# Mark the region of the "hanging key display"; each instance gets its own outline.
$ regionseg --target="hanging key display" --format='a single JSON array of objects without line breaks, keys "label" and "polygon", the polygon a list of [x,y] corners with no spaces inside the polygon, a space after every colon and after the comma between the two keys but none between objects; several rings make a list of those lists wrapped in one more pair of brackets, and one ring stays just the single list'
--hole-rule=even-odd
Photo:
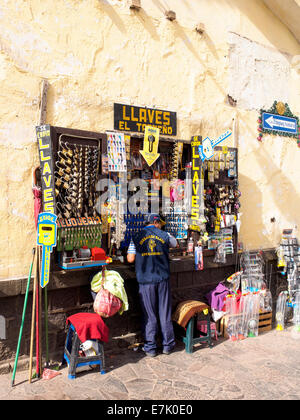
[{"label": "hanging key display", "polygon": [[107,144],[108,166],[108,171],[113,172],[127,172],[126,157],[126,152],[124,134],[122,133],[117,133],[111,132],[113,133],[107,132]]},{"label": "hanging key display", "polygon": [[241,193],[238,188],[237,167],[237,149],[225,147],[214,147],[214,154],[210,159],[203,162],[204,180],[204,203],[205,209],[204,214],[206,221],[206,228],[209,237],[208,244],[208,249],[216,250],[224,242],[225,254],[233,254],[235,251],[235,243],[237,246],[237,236],[240,225],[239,212],[241,205],[239,200]]},{"label": "hanging key display", "polygon": [[[51,198],[53,212],[57,217],[57,239],[55,252],[57,264],[65,270],[106,265],[110,261],[102,247],[102,222],[96,205],[97,199],[96,185],[98,180],[100,170],[101,140],[105,139],[104,135],[46,125],[37,127],[37,136],[40,152],[41,168],[43,173],[50,172],[42,186],[43,198],[43,206],[46,207]],[[50,188],[53,184],[53,192]]]},{"label": "hanging key display", "polygon": [[[240,197],[237,178],[237,149],[228,147],[218,147],[214,143],[213,156],[202,161],[200,151],[202,136],[193,136],[191,143],[167,138],[159,138],[155,128],[147,125],[147,132],[142,136],[114,131],[99,133],[48,126],[37,128],[37,134],[43,178],[43,205],[53,209],[57,217],[57,262],[61,268],[68,269],[93,265],[98,250],[104,247],[108,255],[123,261],[133,235],[144,227],[144,218],[147,214],[161,212],[166,222],[164,229],[178,240],[178,249],[172,249],[171,254],[194,257],[197,244],[197,271],[205,268],[205,255],[216,255],[215,262],[220,264],[226,262],[226,255],[234,253],[237,234],[236,224],[239,219]],[[193,242],[192,252],[187,252],[187,241]],[[107,187],[103,186],[102,181],[108,181]],[[126,194],[122,194],[126,187]]]},{"label": "hanging key display", "polygon": [[95,205],[96,192],[95,187],[96,182],[99,171],[100,149],[100,145],[95,146],[77,143],[72,143],[69,141],[63,140],[63,136],[60,136],[59,143],[59,148],[57,154],[58,158],[55,164],[55,182],[56,204],[58,217],[68,219],[74,217],[83,217],[96,216]]}]

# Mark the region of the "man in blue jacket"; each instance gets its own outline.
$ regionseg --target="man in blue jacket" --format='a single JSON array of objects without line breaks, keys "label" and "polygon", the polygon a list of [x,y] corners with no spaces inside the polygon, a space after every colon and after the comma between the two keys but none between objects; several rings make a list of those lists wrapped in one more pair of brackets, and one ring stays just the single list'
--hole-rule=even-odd
[{"label": "man in blue jacket", "polygon": [[169,280],[170,273],[169,266],[169,247],[177,247],[177,240],[169,234],[160,229],[164,223],[158,214],[150,214],[144,228],[134,236],[128,249],[127,260],[131,263],[135,261],[135,265],[137,280],[139,284],[139,294],[144,317],[143,321],[144,347],[145,355],[153,357],[157,355],[157,351],[156,336],[158,332],[158,321],[160,322],[162,337],[163,353],[168,354],[172,351],[175,345],[174,331],[171,316],[171,294]]}]

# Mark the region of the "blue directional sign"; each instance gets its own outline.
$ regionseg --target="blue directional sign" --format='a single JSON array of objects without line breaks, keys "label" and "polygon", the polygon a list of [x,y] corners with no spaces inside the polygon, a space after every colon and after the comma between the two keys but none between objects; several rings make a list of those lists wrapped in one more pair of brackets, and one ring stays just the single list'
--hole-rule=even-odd
[{"label": "blue directional sign", "polygon": [[263,129],[267,130],[271,130],[279,132],[283,132],[293,134],[297,135],[298,131],[298,127],[297,120],[294,118],[268,113],[263,113],[262,116],[262,123]]}]

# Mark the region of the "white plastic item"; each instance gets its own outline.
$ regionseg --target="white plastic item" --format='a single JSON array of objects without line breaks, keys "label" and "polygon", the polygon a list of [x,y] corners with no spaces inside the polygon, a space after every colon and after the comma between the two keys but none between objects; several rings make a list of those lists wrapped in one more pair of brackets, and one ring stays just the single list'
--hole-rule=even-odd
[{"label": "white plastic item", "polygon": [[86,357],[94,356],[98,354],[99,354],[98,344],[96,340],[86,340],[85,342],[80,345],[80,349],[84,352]]},{"label": "white plastic item", "polygon": [[296,292],[294,301],[293,310],[293,333],[297,333],[298,336],[298,333],[300,337],[300,291],[299,291],[297,292]]},{"label": "white plastic item", "polygon": [[259,318],[260,298],[260,294],[257,292],[254,293],[249,293],[249,304],[250,306],[249,310],[248,331],[248,337],[258,337]]},{"label": "white plastic item", "polygon": [[279,295],[277,300],[276,307],[276,330],[279,331],[283,331],[285,326],[285,313],[287,297],[287,293],[286,291],[282,291]]},{"label": "white plastic item", "polygon": [[250,306],[249,293],[248,293],[241,295],[240,302],[240,311],[238,327],[238,339],[241,340],[247,338],[248,334],[248,325],[250,313]]},{"label": "white plastic item", "polygon": [[265,289],[260,291],[261,299],[261,306],[260,308],[262,312],[271,312],[272,310],[272,295],[270,290],[269,289]]},{"label": "white plastic item", "polygon": [[235,295],[227,295],[225,301],[225,308],[228,319],[227,326],[227,333],[230,339],[230,340],[234,341],[238,339],[238,311],[237,296]]},{"label": "white plastic item", "polygon": [[194,243],[192,238],[190,238],[188,242],[187,249],[187,253],[189,254],[193,254],[194,250]]}]

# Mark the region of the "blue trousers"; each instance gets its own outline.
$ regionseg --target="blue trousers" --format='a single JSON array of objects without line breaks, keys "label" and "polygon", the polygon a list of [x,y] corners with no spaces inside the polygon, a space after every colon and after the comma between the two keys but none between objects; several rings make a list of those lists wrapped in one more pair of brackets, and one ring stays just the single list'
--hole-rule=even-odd
[{"label": "blue trousers", "polygon": [[163,350],[170,351],[175,345],[174,331],[171,316],[171,294],[169,280],[165,280],[158,283],[150,284],[143,284],[139,283],[139,293],[141,305],[143,313],[143,320],[142,327],[144,338],[144,350],[148,352],[155,352],[157,347],[156,342],[156,335],[157,337],[159,322],[161,329]]}]

